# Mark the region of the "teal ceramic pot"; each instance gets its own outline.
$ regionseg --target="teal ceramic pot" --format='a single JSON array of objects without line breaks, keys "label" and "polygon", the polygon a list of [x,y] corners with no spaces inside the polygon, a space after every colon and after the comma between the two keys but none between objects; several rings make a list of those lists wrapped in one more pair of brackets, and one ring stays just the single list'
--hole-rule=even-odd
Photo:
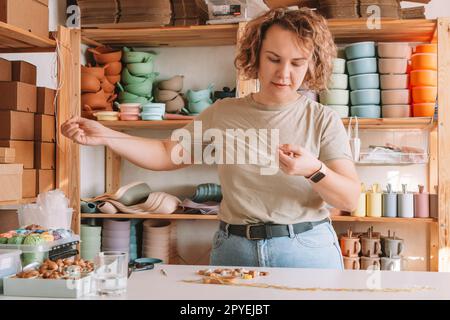
[{"label": "teal ceramic pot", "polygon": [[207,108],[212,104],[212,100],[208,99],[209,100],[203,100],[196,102],[189,102],[188,108],[190,111],[191,112],[196,113],[200,113]]},{"label": "teal ceramic pot", "polygon": [[338,113],[341,118],[348,118],[349,116],[349,106],[343,105],[328,105],[326,106]]},{"label": "teal ceramic pot", "polygon": [[376,56],[375,42],[370,41],[368,42],[361,42],[355,43],[348,45],[345,49],[346,56],[348,60],[352,60],[356,59],[374,57]]},{"label": "teal ceramic pot", "polygon": [[196,91],[192,90],[188,90],[186,94],[186,98],[187,98],[189,102],[194,102],[192,103],[198,102],[202,100],[206,100],[211,98],[212,93],[214,86],[213,84],[210,84],[208,88],[206,89]]},{"label": "teal ceramic pot", "polygon": [[151,60],[150,62],[140,63],[135,63],[127,64],[126,67],[131,74],[135,76],[145,76],[151,74],[153,71],[153,63]]},{"label": "teal ceramic pot", "polygon": [[155,120],[163,120],[162,116],[161,115],[147,114],[141,114],[141,116],[142,120],[146,121]]},{"label": "teal ceramic pot", "polygon": [[345,74],[346,66],[346,60],[342,58],[335,58],[333,61],[333,71],[332,69],[333,74]]},{"label": "teal ceramic pot", "polygon": [[125,64],[135,63],[139,63],[152,61],[156,55],[155,53],[147,52],[143,52],[133,51],[126,47],[123,48],[122,62],[127,63]]},{"label": "teal ceramic pot", "polygon": [[138,97],[138,98],[127,100],[128,99],[123,99],[123,100],[119,98],[119,102],[122,103],[137,103],[141,104],[141,105],[152,101],[153,100],[152,96],[150,99],[148,99],[144,97]]},{"label": "teal ceramic pot", "polygon": [[351,90],[373,89],[379,89],[380,85],[379,73],[374,73],[372,74],[363,74],[351,76],[349,81]]},{"label": "teal ceramic pot", "polygon": [[379,105],[381,101],[380,93],[380,89],[366,89],[362,90],[350,91],[351,104],[354,105]]},{"label": "teal ceramic pot", "polygon": [[346,74],[332,74],[328,83],[328,89],[339,89],[346,90],[348,87],[348,75]]},{"label": "teal ceramic pot", "polygon": [[350,111],[351,115],[351,116],[355,116],[363,118],[380,118],[381,116],[381,109],[379,105],[354,105],[356,106],[352,106]]},{"label": "teal ceramic pot", "polygon": [[349,75],[351,76],[359,74],[368,74],[377,73],[377,59],[375,58],[364,58],[355,60],[349,61],[347,61],[347,67]]},{"label": "teal ceramic pot", "polygon": [[320,103],[324,104],[325,105],[348,105],[349,103],[349,91],[347,90],[340,90],[334,89],[336,90],[325,90],[320,92]]},{"label": "teal ceramic pot", "polygon": [[163,103],[147,103],[142,106],[142,113],[153,113],[164,114],[165,110],[165,104]]},{"label": "teal ceramic pot", "polygon": [[122,71],[121,79],[122,83],[126,85],[129,84],[134,84],[143,83],[146,79],[147,81],[147,76],[140,76],[142,77],[134,76],[132,75],[127,68],[124,68]]},{"label": "teal ceramic pot", "polygon": [[152,95],[153,81],[150,79],[146,79],[144,82],[135,84],[130,84],[125,86],[124,89],[125,91],[138,96],[148,97]]}]

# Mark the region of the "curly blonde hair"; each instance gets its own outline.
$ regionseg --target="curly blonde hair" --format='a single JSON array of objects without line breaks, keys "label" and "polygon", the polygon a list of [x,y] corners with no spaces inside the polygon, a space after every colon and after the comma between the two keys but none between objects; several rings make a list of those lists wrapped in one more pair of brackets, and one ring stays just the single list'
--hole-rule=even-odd
[{"label": "curly blonde hair", "polygon": [[337,49],[327,25],[326,19],[320,15],[307,8],[303,8],[294,11],[290,11],[285,8],[280,8],[271,10],[259,17],[249,22],[246,26],[238,48],[238,53],[235,59],[234,64],[244,77],[248,79],[257,79],[258,75],[259,59],[261,47],[267,31],[271,26],[276,25],[293,32],[298,36],[299,42],[311,50],[311,59],[302,86],[312,90],[320,90],[325,89],[332,72],[333,60],[337,54]]}]

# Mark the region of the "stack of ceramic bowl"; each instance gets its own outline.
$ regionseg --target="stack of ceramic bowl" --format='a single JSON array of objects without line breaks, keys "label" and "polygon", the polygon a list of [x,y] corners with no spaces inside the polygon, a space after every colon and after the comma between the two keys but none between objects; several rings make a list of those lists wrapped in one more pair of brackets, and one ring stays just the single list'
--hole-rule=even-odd
[{"label": "stack of ceramic bowl", "polygon": [[113,111],[112,104],[116,96],[114,93],[114,87],[105,77],[105,67],[101,67],[81,66],[81,94],[82,116],[91,119],[95,119],[94,113],[104,111]]},{"label": "stack of ceramic bowl", "polygon": [[142,253],[143,257],[148,257],[161,259],[165,263],[169,263],[170,251],[171,223],[170,221],[164,220],[157,220],[149,219],[144,222],[143,227],[143,244]]},{"label": "stack of ceramic bowl", "polygon": [[121,220],[105,219],[103,223],[102,240],[102,251],[120,251],[129,253],[130,247],[130,220]]},{"label": "stack of ceramic bowl", "polygon": [[146,121],[151,120],[163,120],[163,117],[165,113],[165,104],[163,103],[153,103],[149,102],[145,104],[142,107],[141,119]]},{"label": "stack of ceramic bowl", "polygon": [[326,105],[334,110],[339,114],[341,118],[347,118],[349,114],[349,108],[348,104],[349,100],[348,81],[348,76],[345,72],[345,66],[346,60],[341,58],[336,58],[333,62],[333,72],[327,87],[328,87],[328,91],[323,91],[320,95],[320,102]]},{"label": "stack of ceramic bowl", "polygon": [[81,250],[80,254],[83,259],[92,261],[96,255],[100,252],[101,242],[101,234],[102,228],[99,226],[92,226],[82,224],[80,230],[81,244],[80,246]]},{"label": "stack of ceramic bowl", "polygon": [[431,117],[434,115],[437,96],[437,44],[423,44],[416,46],[415,51],[411,58],[412,66],[411,77],[411,81],[413,105],[413,117]]},{"label": "stack of ceramic bowl", "polygon": [[408,61],[411,55],[411,48],[408,43],[378,43],[379,69],[381,82],[382,118],[391,118],[410,117],[410,98],[408,68]]},{"label": "stack of ceramic bowl", "polygon": [[117,104],[118,107],[120,111],[119,116],[121,121],[136,121],[140,119],[141,107],[142,106],[138,103],[125,103],[121,104]]},{"label": "stack of ceramic bowl", "polygon": [[119,103],[139,103],[142,105],[152,101],[153,99],[152,95],[153,83],[158,73],[153,72],[155,53],[132,51],[124,46],[122,61],[125,65],[122,71],[122,84],[118,83],[119,91]]},{"label": "stack of ceramic bowl", "polygon": [[215,85],[211,84],[205,89],[196,91],[192,90],[187,90],[186,97],[188,101],[188,107],[190,115],[198,115],[212,104],[212,99],[211,99],[214,86]]},{"label": "stack of ceramic bowl", "polygon": [[207,184],[202,184],[198,185],[194,197],[193,195],[192,201],[199,203],[201,203],[209,201],[221,202],[222,198],[222,194],[220,185],[212,183],[205,183]]},{"label": "stack of ceramic bowl", "polygon": [[122,65],[121,61],[122,57],[122,51],[118,50],[105,46],[101,46],[94,49],[87,49],[92,52],[97,65],[105,68],[105,78],[108,82],[104,87],[105,92],[113,92],[115,84],[119,82],[121,78]]},{"label": "stack of ceramic bowl", "polygon": [[362,42],[358,43],[354,43],[346,47],[345,49],[347,60],[347,68],[350,78],[350,85],[352,90],[350,93],[351,106],[350,115],[365,118],[379,118],[381,114],[380,101],[379,78],[377,71],[377,60],[374,42]]},{"label": "stack of ceramic bowl", "polygon": [[155,90],[155,98],[156,102],[164,103],[166,106],[166,112],[171,113],[179,113],[185,106],[185,102],[180,92],[183,87],[183,82],[184,76],[178,75],[166,80],[159,82],[157,87]]},{"label": "stack of ceramic bowl", "polygon": [[138,258],[138,253],[142,251],[138,249],[140,249],[142,230],[142,220],[140,219],[132,219],[130,225],[130,248],[129,252],[130,254],[130,260],[134,260]]}]

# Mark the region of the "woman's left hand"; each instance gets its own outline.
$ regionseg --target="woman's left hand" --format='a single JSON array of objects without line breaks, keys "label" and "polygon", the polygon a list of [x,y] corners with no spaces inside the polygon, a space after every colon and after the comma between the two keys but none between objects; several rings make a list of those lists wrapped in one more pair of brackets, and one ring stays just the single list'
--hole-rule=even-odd
[{"label": "woman's left hand", "polygon": [[279,146],[279,161],[280,167],[285,174],[291,175],[295,175],[308,177],[320,169],[321,163],[318,159],[307,150],[301,146],[289,144],[284,144]]}]

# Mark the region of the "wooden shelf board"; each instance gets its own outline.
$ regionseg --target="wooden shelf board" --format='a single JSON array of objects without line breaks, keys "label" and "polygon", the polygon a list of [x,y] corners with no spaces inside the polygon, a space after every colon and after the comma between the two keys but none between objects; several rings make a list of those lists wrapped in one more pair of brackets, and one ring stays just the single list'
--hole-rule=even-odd
[{"label": "wooden shelf board", "polygon": [[82,213],[80,218],[118,218],[141,219],[159,219],[182,220],[218,220],[216,215],[191,214],[178,213],[170,214],[149,214],[151,213],[145,214],[114,214],[92,213]]},{"label": "wooden shelf board", "polygon": [[177,47],[200,46],[208,46],[235,45],[237,36],[238,24],[227,24],[223,25],[204,25],[198,26],[176,27],[144,28],[130,28],[122,29],[118,28],[82,29],[82,36],[94,41],[113,46],[155,47]]},{"label": "wooden shelf board", "polygon": [[438,221],[433,218],[403,218],[395,217],[397,218],[379,217],[365,217],[343,216],[332,216],[331,218],[333,222],[373,222],[396,223],[435,223]]},{"label": "wooden shelf board", "polygon": [[[218,220],[217,215],[189,214],[178,213],[166,215],[164,214],[113,214],[91,213],[82,213],[80,218],[118,218],[141,219],[160,219],[183,220]],[[387,218],[383,217],[379,218],[371,217],[364,217],[342,216],[332,216],[331,219],[338,222],[344,221],[347,222],[374,222],[397,223],[432,223],[436,222],[436,219],[430,218]]]},{"label": "wooden shelf board", "polygon": [[13,205],[28,204],[36,202],[36,198],[25,198],[20,200],[6,201],[0,201],[0,206]]},{"label": "wooden shelf board", "polygon": [[56,47],[56,42],[49,38],[45,38],[38,36],[18,27],[2,22],[0,22],[0,52],[4,53],[13,52],[29,52],[50,51],[54,51]]},{"label": "wooden shelf board", "polygon": [[[91,29],[87,28],[82,30],[83,37],[95,42],[113,46],[157,47],[164,46],[174,47],[201,46],[235,45],[237,36],[238,24],[226,24],[222,25],[205,25],[181,27],[137,28],[105,28]],[[436,27],[436,20],[416,19],[406,19],[402,20],[390,19],[381,19],[380,29],[368,29],[367,24],[368,19],[363,18],[359,19],[331,19],[327,21],[336,43],[348,43],[362,41],[395,41],[418,42],[429,42],[433,40]]]},{"label": "wooden shelf board", "polygon": [[[431,128],[434,124],[431,118],[417,118],[412,117],[408,118],[382,118],[378,119],[358,118],[359,128],[364,129],[422,129]],[[191,122],[193,120],[161,120],[159,121],[99,121],[104,125],[112,129],[119,130],[149,129],[160,130],[171,130],[183,127]],[[344,125],[347,126],[350,119],[347,118],[342,119]]]}]

